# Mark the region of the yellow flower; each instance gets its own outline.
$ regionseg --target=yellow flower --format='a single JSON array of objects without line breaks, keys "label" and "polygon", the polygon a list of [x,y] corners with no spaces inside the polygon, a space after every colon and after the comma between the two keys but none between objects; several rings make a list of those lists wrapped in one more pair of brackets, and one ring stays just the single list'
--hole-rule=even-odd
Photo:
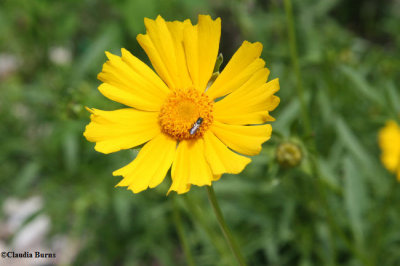
[{"label": "yellow flower", "polygon": [[251,160],[247,157],[237,154],[256,155],[261,151],[261,144],[270,139],[272,127],[264,122],[275,120],[269,114],[279,103],[279,98],[273,95],[279,88],[278,78],[266,83],[269,73],[264,61],[260,57],[263,46],[259,43],[243,43],[213,84],[209,85],[218,53],[221,28],[221,19],[212,20],[208,15],[199,15],[197,25],[192,25],[190,20],[167,22],[160,16],[155,20],[145,18],[146,34],[138,34],[137,40],[148,56],[157,74],[145,64],[125,49],[121,50],[121,57],[106,52],[108,59],[98,77],[103,82],[98,89],[105,97],[130,107],[113,111],[103,111],[95,109],[88,109],[91,113],[91,122],[86,128],[84,135],[89,141],[96,142],[95,150],[104,153],[110,153],[144,144],[135,160],[112,174],[123,176],[122,181],[116,186],[126,186],[135,193],[155,187],[161,183],[171,167],[172,184],[168,192],[175,191],[180,194],[189,191],[191,185],[203,186],[219,179],[223,173],[240,173]]},{"label": "yellow flower", "polygon": [[391,120],[386,123],[385,127],[380,130],[378,138],[379,138],[379,145],[382,151],[381,159],[385,167],[390,171],[396,174],[399,181],[400,181],[400,127],[395,121]]}]

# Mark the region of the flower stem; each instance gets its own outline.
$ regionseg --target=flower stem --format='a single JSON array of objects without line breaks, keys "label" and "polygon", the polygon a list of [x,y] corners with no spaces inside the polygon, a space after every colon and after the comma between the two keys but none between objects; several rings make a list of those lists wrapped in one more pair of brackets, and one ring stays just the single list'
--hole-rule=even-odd
[{"label": "flower stem", "polygon": [[217,235],[214,229],[211,225],[211,221],[209,220],[207,215],[204,215],[203,210],[199,205],[194,203],[192,199],[193,195],[184,195],[181,197],[186,205],[188,210],[190,210],[191,215],[193,215],[194,221],[203,231],[208,237],[211,243],[216,249],[222,258],[222,262],[226,262],[222,265],[232,265],[232,258],[230,254],[230,251],[225,244],[224,237],[219,234]]},{"label": "flower stem", "polygon": [[216,197],[214,190],[212,186],[206,186],[208,197],[213,209],[217,219],[220,227],[227,242],[231,250],[235,256],[240,266],[246,266],[246,264],[241,252],[236,243],[231,232],[230,231],[226,223],[218,203]]},{"label": "flower stem", "polygon": [[288,34],[290,50],[291,58],[292,63],[296,77],[297,83],[297,92],[300,103],[301,109],[301,114],[304,125],[304,131],[307,136],[311,134],[311,125],[309,117],[309,114],[306,102],[304,96],[304,91],[302,83],[301,73],[299,63],[297,50],[296,37],[294,25],[294,20],[292,8],[292,4],[291,0],[284,0],[284,5],[286,16],[288,28]]},{"label": "flower stem", "polygon": [[186,259],[188,266],[193,266],[197,265],[195,263],[188,244],[187,240],[185,236],[181,218],[177,204],[177,200],[175,196],[175,195],[172,196],[173,208],[173,219],[177,230],[178,236],[182,246]]}]

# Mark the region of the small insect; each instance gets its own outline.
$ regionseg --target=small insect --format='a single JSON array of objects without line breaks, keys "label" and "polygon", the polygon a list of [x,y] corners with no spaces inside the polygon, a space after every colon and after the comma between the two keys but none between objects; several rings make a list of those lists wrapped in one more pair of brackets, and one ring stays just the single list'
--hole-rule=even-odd
[{"label": "small insect", "polygon": [[203,121],[203,118],[201,117],[199,117],[195,123],[193,125],[189,132],[192,135],[194,135],[197,131],[201,125]]}]

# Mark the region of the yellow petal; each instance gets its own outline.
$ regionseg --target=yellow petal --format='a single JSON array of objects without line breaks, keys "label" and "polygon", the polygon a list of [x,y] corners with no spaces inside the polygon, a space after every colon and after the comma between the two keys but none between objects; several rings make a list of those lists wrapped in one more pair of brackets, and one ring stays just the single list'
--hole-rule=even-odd
[{"label": "yellow petal", "polygon": [[277,78],[265,84],[264,78],[260,79],[262,85],[253,83],[250,80],[238,89],[234,91],[221,100],[215,103],[214,112],[214,118],[218,121],[230,124],[236,124],[240,125],[251,124],[261,124],[275,119],[269,115],[269,112],[276,108],[280,101],[279,97],[272,95],[279,90],[279,82]]},{"label": "yellow petal", "polygon": [[221,22],[220,17],[213,21],[209,15],[198,15],[198,25],[194,26],[186,23],[183,34],[184,45],[187,63],[190,75],[194,85],[199,91],[204,92],[208,82],[212,75],[218,53],[221,30]]},{"label": "yellow petal", "polygon": [[221,177],[223,175],[220,174],[218,175],[214,175],[212,181],[218,181]]},{"label": "yellow petal", "polygon": [[397,154],[394,152],[386,150],[382,153],[381,158],[382,162],[386,168],[387,169],[392,172],[395,173],[397,169],[398,167],[399,169],[399,154]]},{"label": "yellow petal", "polygon": [[170,167],[175,156],[176,146],[176,141],[165,134],[161,133],[144,145],[135,159],[130,163],[124,167],[113,172],[113,176],[120,175],[124,177],[116,186],[126,186],[135,193],[141,192],[149,187],[153,188],[159,185],[164,179]]},{"label": "yellow petal", "polygon": [[390,171],[394,173],[400,171],[400,128],[395,121],[391,120],[386,123],[384,128],[380,130],[378,138],[379,138],[379,145],[382,151],[381,160],[385,167]]},{"label": "yellow petal", "polygon": [[192,86],[201,91],[204,91],[212,73],[218,53],[221,27],[221,22],[219,18],[213,21],[210,16],[199,15],[198,20],[198,25],[193,26],[189,20],[182,21],[166,22],[160,15],[154,20],[145,18],[146,34],[139,34],[137,40],[148,56],[154,68],[160,76],[171,89],[185,89]]},{"label": "yellow petal", "polygon": [[247,164],[251,162],[251,159],[237,154],[228,149],[212,132],[208,131],[204,134],[205,151],[206,159],[210,166],[214,175],[226,173],[236,174],[241,172]]},{"label": "yellow petal", "polygon": [[184,48],[183,43],[183,32],[185,25],[190,25],[190,20],[186,20],[183,22],[178,21],[170,22],[166,22],[174,43],[175,50],[176,62],[178,73],[173,74],[177,77],[178,88],[185,89],[193,86],[193,83],[190,77],[188,70]]},{"label": "yellow petal", "polygon": [[99,79],[105,83],[98,89],[107,97],[111,99],[138,109],[149,111],[159,110],[166,97],[170,90],[166,86],[154,72],[138,59],[136,58],[123,48],[122,53],[122,58],[118,56],[106,52],[106,54],[109,59],[103,66],[102,72],[98,76]]},{"label": "yellow petal", "polygon": [[222,142],[230,148],[242,154],[249,155],[257,155],[261,150],[261,144],[268,140],[270,138],[272,131],[272,127],[269,125],[249,126],[233,125],[224,124],[217,121],[214,121],[210,129]]},{"label": "yellow petal", "polygon": [[171,89],[181,89],[186,88],[192,85],[188,72],[183,47],[183,32],[184,24],[190,24],[189,20],[182,22],[166,22],[160,15],[154,21],[145,17],[146,35],[139,34],[137,37],[139,43],[145,51],[149,58],[154,68],[160,76]]},{"label": "yellow petal", "polygon": [[114,86],[107,83],[102,83],[97,89],[106,97],[116,102],[132,107],[136,109],[148,111],[159,111],[161,107],[161,103],[156,101],[157,100],[152,101],[151,99],[145,99],[131,93],[125,90],[121,89],[121,86]]},{"label": "yellow petal", "polygon": [[121,50],[121,55],[122,53],[121,59],[131,67],[135,72],[140,74],[141,76],[142,77],[138,77],[138,82],[143,83],[144,83],[144,86],[149,87],[161,89],[164,93],[169,93],[170,91],[166,85],[154,71],[144,63],[136,57],[132,55],[129,51],[123,48]]},{"label": "yellow petal", "polygon": [[221,100],[217,102],[220,106],[228,107],[232,108],[231,104],[235,104],[239,102],[244,98],[247,99],[249,94],[252,95],[257,95],[266,91],[259,88],[265,84],[268,78],[270,71],[266,68],[261,68],[252,74],[248,80],[243,84]]},{"label": "yellow petal", "polygon": [[199,72],[199,76],[198,85],[195,84],[198,89],[203,92],[205,89],[212,75],[214,68],[219,49],[220,36],[221,32],[221,22],[220,17],[213,21],[210,16],[206,15],[198,15],[198,36]]},{"label": "yellow petal", "polygon": [[173,163],[171,172],[172,180],[173,181],[168,193],[175,191],[179,194],[189,191],[191,183],[198,186],[210,185],[213,178],[213,174],[205,158],[204,143],[203,139],[197,139],[195,140],[184,140],[180,142],[177,149],[176,156]]},{"label": "yellow petal", "polygon": [[196,88],[199,84],[199,58],[198,49],[199,51],[198,44],[198,30],[197,26],[198,25],[194,26],[190,23],[189,25],[185,25],[183,33],[183,42],[187,64],[188,69],[192,82]]},{"label": "yellow petal", "polygon": [[237,116],[232,116],[231,114],[214,116],[216,120],[225,123],[235,125],[252,125],[261,124],[265,122],[271,122],[275,121],[275,118],[270,115],[268,111],[262,111],[258,112],[248,112],[236,115]]},{"label": "yellow petal", "polygon": [[245,41],[233,56],[216,80],[211,86],[206,93],[213,99],[221,97],[233,91],[241,86],[248,81],[251,76],[260,69],[264,68],[265,62],[258,57],[261,55],[262,48],[262,44],[258,42],[254,43],[250,43]]},{"label": "yellow petal", "polygon": [[105,153],[109,153],[118,151],[122,149],[128,149],[142,144],[148,141],[158,134],[159,134],[160,130],[158,123],[158,112],[148,112],[129,108],[112,111],[104,111],[96,109],[87,109],[92,113],[91,117],[91,121],[86,127],[84,135],[88,141],[96,142],[95,149],[100,152]]}]

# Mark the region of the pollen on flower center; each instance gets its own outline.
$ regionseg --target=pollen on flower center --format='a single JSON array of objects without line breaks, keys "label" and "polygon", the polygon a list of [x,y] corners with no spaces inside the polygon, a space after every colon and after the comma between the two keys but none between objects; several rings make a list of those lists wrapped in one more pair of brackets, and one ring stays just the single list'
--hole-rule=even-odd
[{"label": "pollen on flower center", "polygon": [[[160,124],[163,132],[179,140],[186,139],[191,139],[201,137],[211,124],[213,120],[212,112],[213,108],[213,101],[204,93],[202,93],[193,88],[191,88],[184,90],[178,90],[171,93],[166,100],[161,108],[159,119]],[[200,117],[201,123],[198,123]]]}]

